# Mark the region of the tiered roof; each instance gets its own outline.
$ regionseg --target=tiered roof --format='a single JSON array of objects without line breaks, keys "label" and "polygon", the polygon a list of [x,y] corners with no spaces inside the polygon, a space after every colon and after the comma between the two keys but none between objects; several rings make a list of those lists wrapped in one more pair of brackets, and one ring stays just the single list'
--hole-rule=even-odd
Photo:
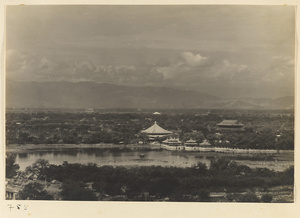
[{"label": "tiered roof", "polygon": [[156,121],[155,122],[152,126],[147,129],[142,131],[144,133],[158,135],[165,135],[172,134],[172,132],[164,129],[157,124]]}]

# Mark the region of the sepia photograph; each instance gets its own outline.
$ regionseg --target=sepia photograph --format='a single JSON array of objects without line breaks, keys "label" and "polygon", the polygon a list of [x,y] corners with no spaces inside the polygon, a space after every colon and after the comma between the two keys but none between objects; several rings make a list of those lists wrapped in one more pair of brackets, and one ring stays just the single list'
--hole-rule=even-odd
[{"label": "sepia photograph", "polygon": [[69,5],[8,5],[5,9],[5,194],[5,200],[74,201],[161,202],[227,203],[294,203],[294,173],[296,32],[296,6],[289,5]]}]

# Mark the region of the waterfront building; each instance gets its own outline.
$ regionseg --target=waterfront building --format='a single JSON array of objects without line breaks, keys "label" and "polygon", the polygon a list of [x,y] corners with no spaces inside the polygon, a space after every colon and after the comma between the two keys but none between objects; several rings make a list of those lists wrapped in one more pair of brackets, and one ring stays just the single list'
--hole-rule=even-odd
[{"label": "waterfront building", "polygon": [[207,139],[204,139],[202,143],[199,144],[194,140],[191,139],[185,142],[185,150],[188,151],[211,151],[212,148],[210,147],[211,145]]},{"label": "waterfront building", "polygon": [[162,143],[162,147],[168,150],[184,150],[184,146],[183,146],[181,141],[177,138],[169,138],[165,140]]},{"label": "waterfront building", "polygon": [[192,146],[197,146],[198,144],[195,140],[191,139],[185,142],[185,146],[194,147]]},{"label": "waterfront building", "polygon": [[185,150],[190,151],[195,151],[197,150],[198,144],[195,140],[191,139],[189,140],[184,143],[185,149]]},{"label": "waterfront building", "polygon": [[244,131],[244,124],[240,123],[236,120],[223,120],[222,122],[217,124],[217,129],[221,131],[222,132],[237,132]]}]

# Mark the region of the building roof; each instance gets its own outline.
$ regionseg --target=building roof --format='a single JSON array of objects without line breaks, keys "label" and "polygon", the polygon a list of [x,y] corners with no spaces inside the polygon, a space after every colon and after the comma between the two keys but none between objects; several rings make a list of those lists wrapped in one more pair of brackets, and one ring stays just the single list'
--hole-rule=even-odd
[{"label": "building roof", "polygon": [[206,139],[201,143],[199,144],[202,146],[210,146],[211,145],[207,139]]},{"label": "building roof", "polygon": [[196,141],[192,139],[190,139],[185,142],[189,143],[196,143]]},{"label": "building roof", "polygon": [[149,134],[169,134],[173,133],[169,131],[164,129],[157,124],[156,121],[155,122],[152,126],[147,129],[142,131],[143,132]]},{"label": "building roof", "polygon": [[20,189],[20,187],[10,185],[9,183],[7,186],[6,184],[6,191],[9,192],[14,193],[18,193]]},{"label": "building roof", "polygon": [[239,124],[237,120],[224,120],[220,123],[216,125],[229,126],[240,125],[244,125],[240,123]]},{"label": "building roof", "polygon": [[170,144],[181,144],[182,142],[177,138],[169,138],[165,140],[164,139],[163,143]]}]

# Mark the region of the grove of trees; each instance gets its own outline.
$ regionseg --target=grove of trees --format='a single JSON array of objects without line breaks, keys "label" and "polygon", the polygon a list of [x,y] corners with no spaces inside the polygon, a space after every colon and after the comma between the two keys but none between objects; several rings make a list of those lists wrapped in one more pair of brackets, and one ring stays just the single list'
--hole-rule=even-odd
[{"label": "grove of trees", "polygon": [[[230,192],[237,192],[252,189],[259,187],[265,190],[275,186],[290,185],[294,185],[294,167],[291,167],[282,172],[278,172],[265,168],[260,168],[252,169],[248,167],[223,158],[212,159],[210,169],[205,164],[200,163],[190,168],[164,167],[157,166],[145,167],[135,167],[127,168],[123,167],[103,166],[100,167],[95,164],[81,165],[83,164],[70,164],[67,162],[61,165],[47,165],[38,168],[38,180],[50,182],[54,180],[58,181],[62,183],[60,195],[62,200],[106,200],[108,195],[112,201],[115,197],[122,196],[122,200],[137,201],[167,199],[170,201],[210,201],[210,192],[225,190],[230,190]],[[29,183],[20,193],[21,199],[47,199],[51,198],[38,183]],[[266,195],[260,199],[250,192],[239,198],[238,201],[253,202],[261,201],[266,202],[272,201],[272,196]],[[44,161],[39,161],[39,163],[44,163]],[[27,171],[33,168],[28,168]]]}]

